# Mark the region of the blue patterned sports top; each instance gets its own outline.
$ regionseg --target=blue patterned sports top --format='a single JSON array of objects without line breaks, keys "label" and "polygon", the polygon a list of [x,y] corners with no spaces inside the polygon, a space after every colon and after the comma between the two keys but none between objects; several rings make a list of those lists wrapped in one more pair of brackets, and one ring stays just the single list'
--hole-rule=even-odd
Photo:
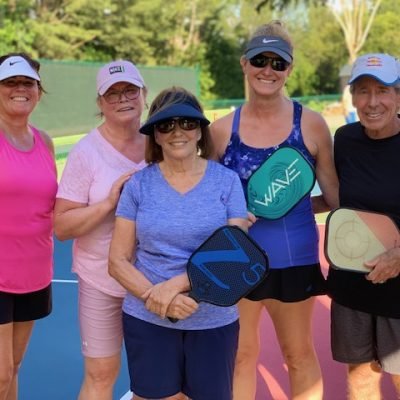
[{"label": "blue patterned sports top", "polygon": [[[312,211],[310,194],[302,200],[285,216],[276,220],[268,220],[260,217],[248,232],[268,254],[271,268],[279,269],[297,266],[313,265],[319,262],[318,249],[318,232],[314,216]],[[315,160],[306,147],[303,140],[301,129],[302,106],[298,102],[293,102],[294,109],[293,118],[293,127],[288,137],[279,145],[267,148],[253,148],[243,143],[240,138],[239,131],[241,106],[236,110],[233,119],[231,138],[223,156],[220,160],[222,164],[238,173],[240,177],[245,193],[247,193],[247,183],[253,172],[276,150],[282,146],[291,146],[300,151],[311,164],[315,167]]]}]

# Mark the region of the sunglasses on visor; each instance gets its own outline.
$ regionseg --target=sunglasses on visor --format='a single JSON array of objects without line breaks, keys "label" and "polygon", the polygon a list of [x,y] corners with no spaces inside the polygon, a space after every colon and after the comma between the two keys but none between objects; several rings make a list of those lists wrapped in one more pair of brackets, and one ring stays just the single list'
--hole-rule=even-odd
[{"label": "sunglasses on visor", "polygon": [[282,58],[278,57],[269,57],[262,54],[259,54],[249,59],[250,64],[254,67],[257,68],[263,68],[265,67],[269,64],[274,71],[285,71],[290,65],[291,64]]},{"label": "sunglasses on visor", "polygon": [[183,130],[188,131],[196,129],[200,126],[200,121],[196,119],[183,117],[181,118],[173,118],[166,120],[160,122],[155,124],[155,128],[158,132],[163,133],[168,133],[172,132],[177,124]]}]

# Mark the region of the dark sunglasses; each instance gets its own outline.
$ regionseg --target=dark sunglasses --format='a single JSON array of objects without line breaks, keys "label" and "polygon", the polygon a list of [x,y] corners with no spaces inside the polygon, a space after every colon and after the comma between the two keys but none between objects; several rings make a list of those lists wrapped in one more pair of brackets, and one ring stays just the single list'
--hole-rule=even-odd
[{"label": "dark sunglasses", "polygon": [[182,117],[184,118],[173,118],[166,120],[160,122],[155,124],[155,129],[159,132],[165,134],[172,132],[175,128],[177,124],[183,130],[188,131],[196,129],[200,126],[200,121],[196,119]]},{"label": "dark sunglasses", "polygon": [[249,59],[250,64],[254,67],[257,68],[263,68],[265,67],[269,64],[274,71],[285,71],[290,65],[291,64],[282,58],[278,57],[269,57],[262,54],[259,54]]}]

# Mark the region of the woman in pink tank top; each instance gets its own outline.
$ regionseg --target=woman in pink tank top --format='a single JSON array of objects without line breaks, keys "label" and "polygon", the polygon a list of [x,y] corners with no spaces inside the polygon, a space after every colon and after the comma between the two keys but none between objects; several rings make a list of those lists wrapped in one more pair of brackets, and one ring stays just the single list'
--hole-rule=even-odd
[{"label": "woman in pink tank top", "polygon": [[85,374],[79,396],[79,400],[112,400],[113,387],[119,373],[122,344],[122,303],[126,293],[125,289],[108,274],[108,257],[111,238],[114,227],[115,210],[123,184],[128,180],[133,172],[144,167],[145,137],[139,133],[141,115],[144,109],[147,90],[143,78],[134,64],[125,60],[119,60],[104,65],[97,74],[97,104],[104,119],[101,125],[94,129],[78,142],[70,152],[60,182],[55,209],[55,233],[59,240],[74,239],[73,252],[73,271],[79,276],[79,315],[82,353],[85,359]]},{"label": "woman in pink tank top", "polygon": [[0,57],[0,293],[0,400],[17,400],[17,379],[18,369],[25,353],[35,320],[45,317],[51,312],[51,283],[53,267],[53,210],[57,186],[57,178],[52,141],[46,134],[29,125],[29,119],[43,92],[38,71],[41,64],[22,53],[12,53]]}]

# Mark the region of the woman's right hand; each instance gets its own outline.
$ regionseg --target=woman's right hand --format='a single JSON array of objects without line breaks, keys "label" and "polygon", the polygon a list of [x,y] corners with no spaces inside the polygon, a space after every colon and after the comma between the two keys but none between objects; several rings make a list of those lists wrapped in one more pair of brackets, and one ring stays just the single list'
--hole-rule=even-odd
[{"label": "woman's right hand", "polygon": [[182,294],[180,293],[172,300],[168,308],[167,313],[168,317],[177,319],[182,320],[187,318],[191,316],[195,312],[196,312],[199,306],[197,302],[186,294]]},{"label": "woman's right hand", "polygon": [[247,220],[248,228],[249,230],[256,221],[257,221],[257,217],[252,213],[248,211]]},{"label": "woman's right hand", "polygon": [[106,200],[109,204],[111,208],[111,209],[115,209],[117,205],[118,201],[124,185],[136,171],[137,170],[132,170],[126,173],[125,173],[118,178],[113,184],[111,188],[108,196]]}]

